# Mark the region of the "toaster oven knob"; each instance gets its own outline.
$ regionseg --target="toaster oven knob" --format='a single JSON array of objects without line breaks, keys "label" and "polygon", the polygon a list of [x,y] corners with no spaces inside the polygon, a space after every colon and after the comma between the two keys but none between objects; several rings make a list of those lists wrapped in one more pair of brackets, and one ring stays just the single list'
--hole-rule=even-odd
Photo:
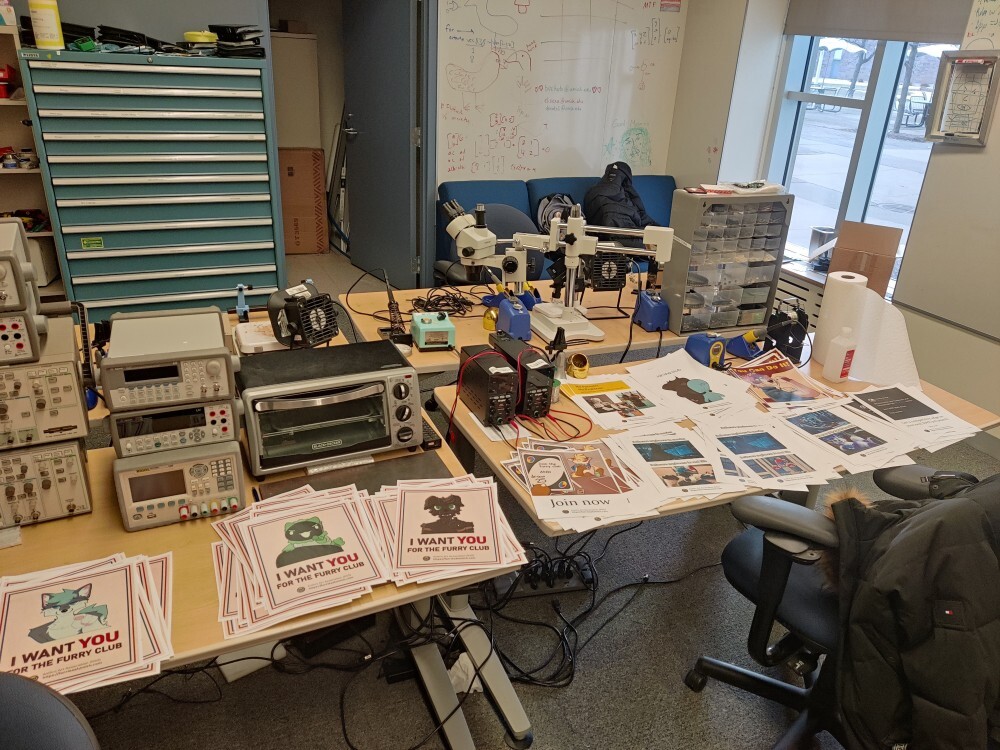
[{"label": "toaster oven knob", "polygon": [[412,429],[408,427],[402,427],[397,433],[397,441],[405,443],[412,439],[414,433]]},{"label": "toaster oven knob", "polygon": [[410,390],[408,385],[404,383],[399,383],[394,386],[393,391],[394,395],[397,400],[402,400],[407,398],[409,394]]},{"label": "toaster oven knob", "polygon": [[411,417],[413,413],[411,407],[404,405],[397,408],[395,412],[396,418],[400,421],[408,421]]}]

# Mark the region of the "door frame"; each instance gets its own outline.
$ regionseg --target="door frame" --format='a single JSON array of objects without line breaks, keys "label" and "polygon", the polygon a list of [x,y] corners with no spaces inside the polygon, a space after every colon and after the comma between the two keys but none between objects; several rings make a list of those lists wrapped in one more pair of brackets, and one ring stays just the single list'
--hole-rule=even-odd
[{"label": "door frame", "polygon": [[416,225],[419,265],[418,286],[423,287],[433,287],[433,268],[436,257],[436,207],[437,195],[436,168],[437,94],[438,0],[418,0],[418,63],[421,67],[417,75],[418,96],[419,100],[417,113],[420,136],[418,148]]}]

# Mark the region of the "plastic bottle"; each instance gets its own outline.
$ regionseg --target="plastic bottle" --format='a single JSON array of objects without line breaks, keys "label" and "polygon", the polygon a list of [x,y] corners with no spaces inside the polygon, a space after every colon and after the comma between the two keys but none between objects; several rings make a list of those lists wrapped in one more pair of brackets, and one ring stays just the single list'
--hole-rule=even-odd
[{"label": "plastic bottle", "polygon": [[29,11],[36,45],[39,49],[50,50],[57,50],[66,49],[61,28],[61,23],[57,0],[29,0]]},{"label": "plastic bottle", "polygon": [[850,327],[843,327],[840,334],[831,340],[822,373],[824,379],[829,382],[838,383],[847,380],[855,353],[857,343]]}]

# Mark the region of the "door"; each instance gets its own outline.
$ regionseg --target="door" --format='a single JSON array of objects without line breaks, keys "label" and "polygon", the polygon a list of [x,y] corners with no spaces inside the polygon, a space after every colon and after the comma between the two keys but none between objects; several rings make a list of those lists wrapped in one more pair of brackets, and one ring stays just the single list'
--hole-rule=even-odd
[{"label": "door", "polygon": [[385,269],[393,286],[412,289],[416,284],[418,267],[417,209],[418,189],[416,130],[420,108],[418,3],[413,0],[343,0],[343,19],[346,111],[348,116],[346,169],[350,220],[351,262],[365,270]]}]

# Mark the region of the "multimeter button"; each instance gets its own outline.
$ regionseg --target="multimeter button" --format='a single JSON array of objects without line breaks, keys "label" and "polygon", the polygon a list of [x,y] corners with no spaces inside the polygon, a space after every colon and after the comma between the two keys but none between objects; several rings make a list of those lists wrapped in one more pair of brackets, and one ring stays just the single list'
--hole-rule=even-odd
[{"label": "multimeter button", "polygon": [[179,516],[181,520],[187,520],[189,517],[189,510],[187,505],[181,505],[178,509]]},{"label": "multimeter button", "polygon": [[412,409],[408,406],[404,405],[397,408],[395,414],[397,418],[401,421],[405,421],[409,420],[412,415]]},{"label": "multimeter button", "polygon": [[414,433],[412,429],[408,427],[402,427],[397,433],[397,439],[401,442],[407,442],[412,438]]},{"label": "multimeter button", "polygon": [[208,504],[202,503],[200,507],[201,513],[203,515],[208,515],[209,513],[209,509],[207,505]]},{"label": "multimeter button", "polygon": [[212,502],[211,505],[211,513],[214,514],[218,514],[219,512],[219,506],[217,502]]},{"label": "multimeter button", "polygon": [[393,387],[393,394],[395,398],[401,400],[406,398],[409,394],[410,390],[408,385],[404,383],[399,383]]}]

